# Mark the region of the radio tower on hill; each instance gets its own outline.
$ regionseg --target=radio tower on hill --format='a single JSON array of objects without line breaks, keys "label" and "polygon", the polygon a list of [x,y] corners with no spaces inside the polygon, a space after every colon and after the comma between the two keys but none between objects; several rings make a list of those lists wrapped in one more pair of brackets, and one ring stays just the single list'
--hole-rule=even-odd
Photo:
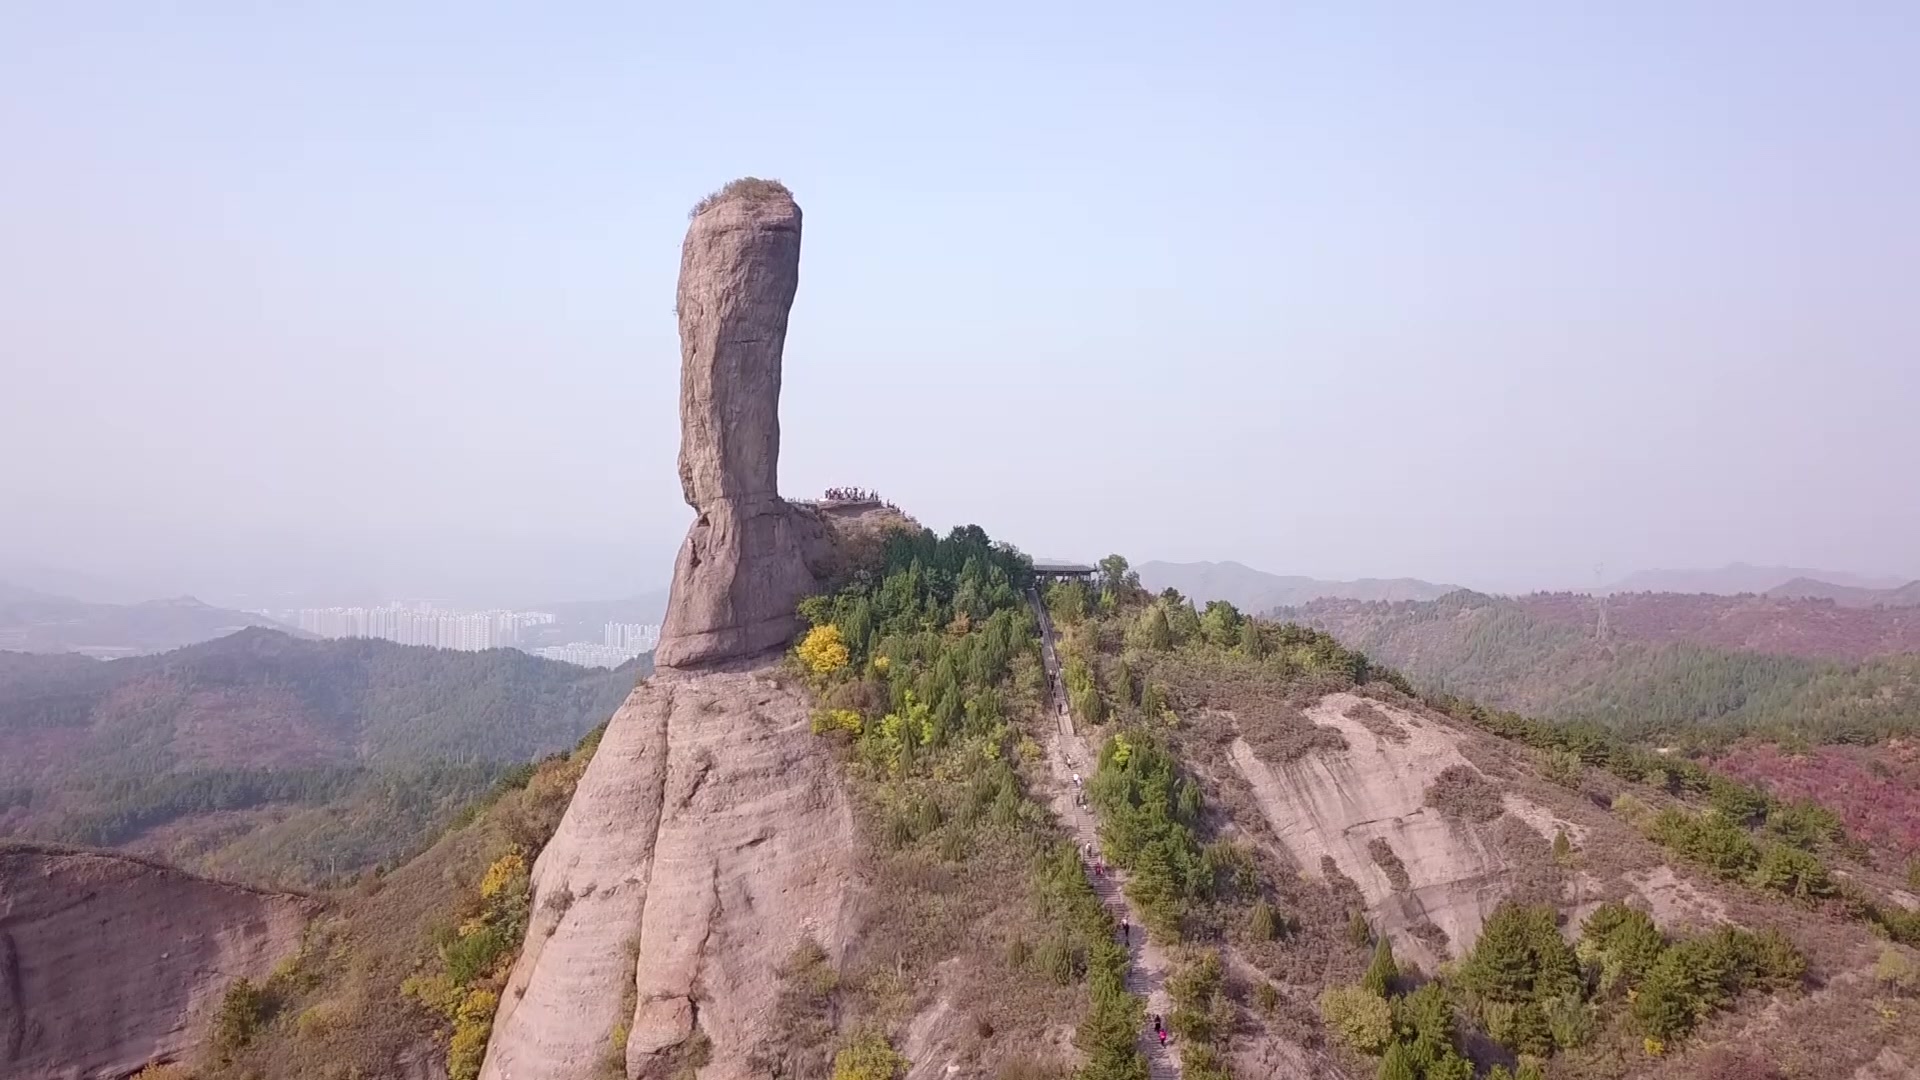
[{"label": "radio tower on hill", "polygon": [[1597,618],[1594,636],[1596,640],[1605,640],[1610,634],[1610,627],[1607,609],[1607,595],[1604,590],[1604,563],[1598,563],[1595,568],[1595,594],[1597,613]]}]

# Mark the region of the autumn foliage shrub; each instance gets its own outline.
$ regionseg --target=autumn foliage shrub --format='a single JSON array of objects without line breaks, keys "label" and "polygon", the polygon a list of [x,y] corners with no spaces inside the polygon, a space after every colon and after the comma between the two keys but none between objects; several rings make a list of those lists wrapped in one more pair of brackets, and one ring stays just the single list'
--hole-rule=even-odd
[{"label": "autumn foliage shrub", "polygon": [[478,1075],[499,1000],[499,994],[527,929],[530,899],[529,870],[525,854],[516,846],[490,863],[458,926],[440,936],[439,970],[413,975],[402,984],[402,991],[451,1024],[446,1063],[449,1080],[471,1080]]}]

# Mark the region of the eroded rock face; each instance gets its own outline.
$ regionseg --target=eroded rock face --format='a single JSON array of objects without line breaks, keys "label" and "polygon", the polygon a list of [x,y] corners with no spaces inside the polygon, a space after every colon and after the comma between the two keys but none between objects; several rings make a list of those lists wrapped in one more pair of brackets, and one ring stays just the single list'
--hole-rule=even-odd
[{"label": "eroded rock face", "polygon": [[685,668],[764,653],[785,646],[797,630],[794,606],[817,586],[806,553],[822,542],[820,521],[785,502],[777,493],[781,368],[789,311],[797,289],[802,215],[787,189],[765,180],[738,180],[698,208],[684,240],[676,300],[682,349],[680,474],[684,495],[698,515],[677,557],[669,606],[655,660],[660,667]]},{"label": "eroded rock face", "polygon": [[[590,1076],[612,1063],[632,1077],[671,1075],[680,1048],[699,1033],[712,1047],[702,1080],[766,1076],[779,967],[805,938],[816,940],[837,963],[849,936],[854,824],[833,762],[809,727],[810,702],[803,690],[779,686],[766,669],[660,673],[639,687],[616,713],[552,841],[534,865],[534,919],[499,1009],[482,1080],[544,1080]],[[615,1057],[615,1028],[627,1030],[624,1061]]]},{"label": "eroded rock face", "polygon": [[312,906],[305,899],[212,881],[141,860],[99,853],[23,845],[0,848],[0,1075],[15,1080],[73,1080],[125,1076],[152,1062],[182,1059],[200,1051],[227,989],[240,977],[262,982],[280,960],[297,950]]},{"label": "eroded rock face", "polygon": [[[1306,713],[1309,721],[1339,729],[1349,746],[1345,751],[1317,751],[1291,762],[1270,763],[1259,758],[1245,741],[1236,739],[1230,750],[1235,765],[1252,788],[1264,817],[1307,874],[1317,874],[1325,859],[1359,886],[1376,926],[1392,937],[1395,949],[1431,970],[1450,956],[1418,932],[1426,923],[1441,929],[1454,956],[1464,955],[1477,938],[1485,918],[1507,894],[1505,862],[1478,829],[1447,820],[1436,808],[1424,804],[1426,789],[1449,767],[1472,768],[1456,746],[1456,734],[1435,721],[1378,702],[1372,705],[1399,736],[1388,739],[1347,715],[1362,699],[1344,693],[1328,695]],[[1379,861],[1375,846],[1383,843],[1401,863],[1405,881],[1397,881]]]}]

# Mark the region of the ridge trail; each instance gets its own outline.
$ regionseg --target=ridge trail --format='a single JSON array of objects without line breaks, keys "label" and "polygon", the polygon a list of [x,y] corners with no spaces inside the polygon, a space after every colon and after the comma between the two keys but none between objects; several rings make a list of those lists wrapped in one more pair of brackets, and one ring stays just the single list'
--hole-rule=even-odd
[{"label": "ridge trail", "polygon": [[[1165,984],[1170,962],[1163,947],[1149,940],[1139,909],[1124,893],[1126,872],[1110,865],[1104,877],[1096,876],[1086,853],[1088,843],[1100,851],[1097,822],[1089,807],[1076,805],[1073,777],[1090,778],[1096,759],[1076,729],[1062,680],[1054,628],[1036,589],[1027,591],[1040,628],[1043,659],[1048,676],[1055,722],[1047,747],[1050,770],[1049,796],[1053,810],[1071,836],[1094,891],[1109,912],[1126,919],[1133,929],[1127,944],[1129,958],[1125,988],[1145,1001],[1147,1015],[1171,1016],[1173,1005]],[[1181,1080],[1179,1048],[1172,1038],[1164,1049],[1154,1037],[1150,1027],[1144,1024],[1136,1042],[1148,1064],[1150,1080]]]}]

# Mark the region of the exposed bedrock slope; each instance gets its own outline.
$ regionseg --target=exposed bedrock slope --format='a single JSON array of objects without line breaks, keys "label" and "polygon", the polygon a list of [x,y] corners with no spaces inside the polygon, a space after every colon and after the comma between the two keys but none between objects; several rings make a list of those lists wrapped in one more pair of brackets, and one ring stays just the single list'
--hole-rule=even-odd
[{"label": "exposed bedrock slope", "polygon": [[[1332,694],[1306,713],[1313,722],[1339,729],[1348,745],[1346,750],[1316,750],[1296,760],[1274,764],[1260,759],[1244,740],[1236,739],[1231,748],[1233,761],[1254,792],[1263,816],[1307,873],[1319,873],[1325,859],[1358,885],[1377,927],[1394,937],[1396,947],[1431,968],[1447,956],[1433,945],[1426,924],[1439,927],[1456,954],[1473,944],[1484,920],[1505,894],[1504,861],[1472,825],[1446,817],[1425,802],[1425,790],[1449,767],[1472,768],[1457,748],[1455,734],[1438,722],[1374,702],[1382,723],[1393,724],[1405,739],[1384,737],[1345,713],[1362,701],[1352,694]],[[1404,871],[1389,870],[1378,855],[1383,841]]]},{"label": "exposed bedrock slope", "polygon": [[712,1042],[712,1058],[702,1077],[750,1077],[777,987],[776,970],[804,936],[813,936],[836,962],[846,944],[854,825],[832,760],[808,729],[809,702],[801,690],[779,687],[764,671],[660,674],[638,689],[617,712],[555,836],[535,864],[533,924],[502,1000],[483,1077],[512,1080],[585,1076],[613,1055],[615,1028],[629,1028],[624,1064],[628,1076],[648,1076],[698,1030]]},{"label": "exposed bedrock slope", "polygon": [[0,848],[0,1075],[13,1080],[72,1080],[123,1077],[151,1062],[181,1059],[199,1050],[229,987],[238,979],[265,980],[279,960],[297,950],[312,904],[304,898],[262,891],[200,878],[159,864],[110,854],[21,845]]}]

